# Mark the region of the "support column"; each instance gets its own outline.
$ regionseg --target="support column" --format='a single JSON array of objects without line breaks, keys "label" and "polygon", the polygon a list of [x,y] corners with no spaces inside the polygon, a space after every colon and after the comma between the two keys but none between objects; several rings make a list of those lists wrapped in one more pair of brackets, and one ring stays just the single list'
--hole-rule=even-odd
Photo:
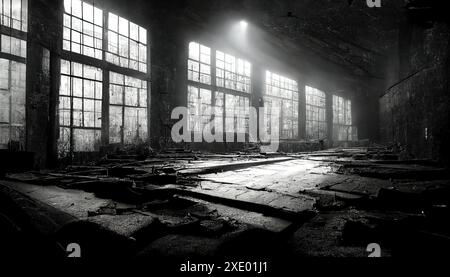
[{"label": "support column", "polygon": [[260,108],[264,107],[264,96],[265,76],[265,72],[263,68],[258,64],[254,64],[252,74],[252,86],[251,105],[256,108],[257,114],[257,140],[260,141],[260,125],[259,127],[260,118],[264,118],[264,113],[260,113]]},{"label": "support column", "polygon": [[[26,135],[27,139],[26,150],[33,153],[35,158],[34,163],[34,168],[54,167],[57,163],[57,142],[59,135],[57,112],[58,108],[58,100],[60,81],[60,56],[62,47],[63,33],[63,1],[51,1],[48,6],[44,6],[38,1],[28,1],[28,14],[27,51],[26,122]],[[48,13],[50,7],[54,12]]]},{"label": "support column", "polygon": [[326,110],[327,130],[327,136],[328,142],[326,146],[327,147],[333,147],[333,93],[327,92],[326,95]]},{"label": "support column", "polygon": [[305,89],[306,83],[303,77],[300,77],[298,80],[299,100],[298,105],[299,103],[298,110],[298,120],[299,136],[299,140],[306,140],[306,96]]}]

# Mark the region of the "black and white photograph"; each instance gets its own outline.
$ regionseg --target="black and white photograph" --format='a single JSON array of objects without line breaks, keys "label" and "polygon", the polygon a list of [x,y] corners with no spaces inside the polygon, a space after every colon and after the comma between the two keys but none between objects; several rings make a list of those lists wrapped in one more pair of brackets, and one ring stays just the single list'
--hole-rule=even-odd
[{"label": "black and white photograph", "polygon": [[143,267],[147,276],[306,276],[306,267],[324,271],[342,267],[349,271],[359,265],[369,272],[381,264],[418,266],[450,259],[450,39],[450,11],[445,0],[0,0],[0,275],[8,276],[6,268],[35,270],[31,262],[46,268],[92,266],[111,270]]}]

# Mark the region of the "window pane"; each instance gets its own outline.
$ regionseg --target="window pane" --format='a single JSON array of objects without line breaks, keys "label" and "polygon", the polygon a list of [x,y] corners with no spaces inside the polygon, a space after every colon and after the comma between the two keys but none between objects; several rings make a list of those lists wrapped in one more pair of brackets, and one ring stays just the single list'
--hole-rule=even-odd
[{"label": "window pane", "polygon": [[0,24],[10,28],[26,32],[27,30],[27,23],[28,5],[27,0],[0,0]]},{"label": "window pane", "polygon": [[251,93],[251,65],[249,62],[224,53],[220,51],[216,51],[216,65],[217,69],[220,74],[216,74],[216,84],[221,87],[243,92]]},{"label": "window pane", "polygon": [[298,93],[297,82],[293,80],[268,71],[266,71],[265,95],[264,99],[265,103],[264,114],[265,125],[269,134],[273,132],[279,132],[279,137],[282,139],[294,139],[298,137]]},{"label": "window pane", "polygon": [[64,36],[63,49],[98,59],[102,59],[102,55],[100,55],[103,47],[102,43],[103,37],[102,33],[103,19],[103,13],[100,9],[96,8],[89,4],[78,0],[65,0],[65,11],[63,25],[64,23]]},{"label": "window pane", "polygon": [[350,141],[358,139],[357,134],[357,128],[353,124],[352,120],[351,101],[342,97],[334,95],[333,98],[333,139],[337,141]]},{"label": "window pane", "polygon": [[[59,109],[58,109],[60,129],[60,137],[58,143],[58,151],[60,158],[70,154],[70,148],[76,152],[83,152],[98,151],[100,143],[102,108],[101,102],[102,98],[102,70],[98,68],[68,61],[62,59],[61,64],[61,83],[59,95]],[[70,147],[71,139],[72,134],[73,145]]]},{"label": "window pane", "polygon": [[147,71],[147,38],[146,29],[140,26],[114,14],[109,13],[109,21],[107,33],[108,39],[108,47],[106,57],[107,61],[116,65],[139,71],[146,73]]},{"label": "window pane", "polygon": [[110,85],[109,89],[110,97],[110,143],[122,143],[126,144],[137,143],[146,141],[148,137],[147,112],[147,86],[146,81],[127,76],[113,72],[110,72]]},{"label": "window pane", "polygon": [[82,16],[82,2],[78,0],[72,0],[72,9],[70,14],[71,14],[75,16],[81,18]]},{"label": "window pane", "polygon": [[93,12],[93,6],[87,3],[83,2],[83,19],[89,22],[93,22],[94,17]]},{"label": "window pane", "polygon": [[199,44],[195,42],[191,42],[189,45],[188,73],[188,80],[189,80],[206,84],[211,84],[211,71],[210,48]]},{"label": "window pane", "polygon": [[307,86],[305,88],[306,102],[307,114],[306,118],[307,124],[306,133],[307,139],[314,140],[320,140],[325,138],[326,134],[326,105],[325,101],[326,97],[325,93],[317,89]]},{"label": "window pane", "polygon": [[26,58],[27,45],[26,41],[13,37],[1,34],[1,52],[7,53],[13,55],[21,57]]},{"label": "window pane", "polygon": [[17,62],[4,59],[0,59],[0,149],[7,149],[12,142],[13,142],[19,146],[19,148],[24,149],[25,137],[25,110],[26,100],[25,96],[26,86],[26,65],[22,63]]}]

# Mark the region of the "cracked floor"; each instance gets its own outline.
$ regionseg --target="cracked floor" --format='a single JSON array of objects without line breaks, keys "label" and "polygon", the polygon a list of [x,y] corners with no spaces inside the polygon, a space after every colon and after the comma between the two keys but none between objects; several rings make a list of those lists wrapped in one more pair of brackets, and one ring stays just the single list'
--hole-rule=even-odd
[{"label": "cracked floor", "polygon": [[[381,244],[383,257],[401,257],[421,253],[438,255],[448,247],[450,231],[444,222],[448,219],[450,187],[448,170],[428,161],[382,160],[373,155],[381,149],[356,148],[352,149],[336,149],[308,154],[270,156],[257,154],[216,155],[201,153],[187,153],[154,157],[139,161],[129,157],[104,159],[95,165],[73,166],[61,170],[8,174],[4,180],[0,180],[1,196],[9,201],[2,203],[1,214],[21,230],[20,217],[34,218],[26,227],[56,244],[50,254],[63,257],[65,243],[76,241],[84,245],[89,259],[98,255],[112,259],[133,258],[156,261],[163,258],[210,257],[231,255],[288,257],[292,259],[307,257],[367,257],[366,246],[371,243]],[[105,247],[109,239],[120,247]],[[18,212],[10,207],[20,207]]]}]

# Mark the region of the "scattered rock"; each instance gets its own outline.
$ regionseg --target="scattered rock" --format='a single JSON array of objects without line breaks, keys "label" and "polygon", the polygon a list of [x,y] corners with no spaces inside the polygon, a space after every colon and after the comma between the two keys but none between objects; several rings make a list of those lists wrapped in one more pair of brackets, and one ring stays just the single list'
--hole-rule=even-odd
[{"label": "scattered rock", "polygon": [[221,234],[224,229],[224,223],[218,220],[204,220],[200,222],[200,226],[205,232],[205,234],[214,236],[217,235]]}]

